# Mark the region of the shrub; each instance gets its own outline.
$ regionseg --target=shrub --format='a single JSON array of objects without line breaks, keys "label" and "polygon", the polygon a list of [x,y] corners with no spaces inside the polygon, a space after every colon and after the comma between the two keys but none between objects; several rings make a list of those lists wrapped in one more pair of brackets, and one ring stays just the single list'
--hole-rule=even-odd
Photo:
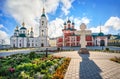
[{"label": "shrub", "polygon": [[36,57],[36,53],[34,52],[30,52],[29,57],[30,59],[34,59]]},{"label": "shrub", "polygon": [[43,70],[42,68],[41,73],[42,74],[47,74],[49,72],[47,70]]},{"label": "shrub", "polygon": [[45,69],[46,69],[46,65],[47,64],[43,63],[41,65],[40,63],[40,68]]},{"label": "shrub", "polygon": [[50,66],[54,64],[52,61],[48,60],[46,63],[46,66]]},{"label": "shrub", "polygon": [[109,48],[104,49],[107,51],[109,51]]},{"label": "shrub", "polygon": [[53,77],[49,74],[45,74],[43,77],[43,79],[51,79]]},{"label": "shrub", "polygon": [[34,76],[34,79],[43,79],[43,76],[45,75],[41,74],[39,73],[41,72],[37,72]]}]

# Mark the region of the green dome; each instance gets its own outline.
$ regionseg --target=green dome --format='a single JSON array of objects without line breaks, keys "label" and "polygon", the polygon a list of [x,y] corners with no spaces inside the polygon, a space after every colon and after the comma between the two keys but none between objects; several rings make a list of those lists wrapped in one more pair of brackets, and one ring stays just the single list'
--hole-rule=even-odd
[{"label": "green dome", "polygon": [[25,27],[21,27],[20,30],[25,29],[26,31],[26,28]]},{"label": "green dome", "polygon": [[104,36],[104,33],[101,32],[97,35],[100,36]]},{"label": "green dome", "polygon": [[42,14],[41,17],[46,17],[45,14]]}]

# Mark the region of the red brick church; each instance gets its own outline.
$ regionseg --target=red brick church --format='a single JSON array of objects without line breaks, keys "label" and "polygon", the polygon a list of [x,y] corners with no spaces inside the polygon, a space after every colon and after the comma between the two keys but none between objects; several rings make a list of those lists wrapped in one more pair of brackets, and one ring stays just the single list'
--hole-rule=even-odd
[{"label": "red brick church", "polygon": [[[63,36],[57,38],[57,45],[58,47],[67,46],[80,46],[80,35],[79,35],[74,32],[78,31],[74,28],[75,26],[73,25],[75,25],[73,21],[72,23],[69,19],[68,21],[64,23],[64,29],[62,29],[63,35]],[[90,34],[86,35],[87,46],[93,46],[94,45],[93,40],[93,39],[92,35],[88,35]]]}]

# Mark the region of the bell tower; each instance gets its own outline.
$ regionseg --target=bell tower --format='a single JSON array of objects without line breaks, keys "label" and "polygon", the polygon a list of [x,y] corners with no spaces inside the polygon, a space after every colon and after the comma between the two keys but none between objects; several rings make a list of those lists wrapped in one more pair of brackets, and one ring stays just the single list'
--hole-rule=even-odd
[{"label": "bell tower", "polygon": [[45,14],[45,9],[43,7],[42,14],[40,20],[39,32],[40,42],[40,47],[45,47],[49,46],[48,41],[48,31],[47,22],[48,22],[47,18]]}]

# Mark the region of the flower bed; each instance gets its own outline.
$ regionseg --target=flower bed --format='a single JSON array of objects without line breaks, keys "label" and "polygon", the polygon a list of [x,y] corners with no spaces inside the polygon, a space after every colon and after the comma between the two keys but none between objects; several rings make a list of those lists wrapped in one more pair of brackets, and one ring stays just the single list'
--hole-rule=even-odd
[{"label": "flower bed", "polygon": [[0,60],[0,79],[53,79],[51,78],[55,79],[61,75],[63,76],[60,78],[63,78],[68,65],[69,65],[70,59],[71,58],[58,57],[49,55],[47,58],[42,54],[37,54],[34,52],[29,53],[31,54],[18,54],[5,57],[1,57]]}]

